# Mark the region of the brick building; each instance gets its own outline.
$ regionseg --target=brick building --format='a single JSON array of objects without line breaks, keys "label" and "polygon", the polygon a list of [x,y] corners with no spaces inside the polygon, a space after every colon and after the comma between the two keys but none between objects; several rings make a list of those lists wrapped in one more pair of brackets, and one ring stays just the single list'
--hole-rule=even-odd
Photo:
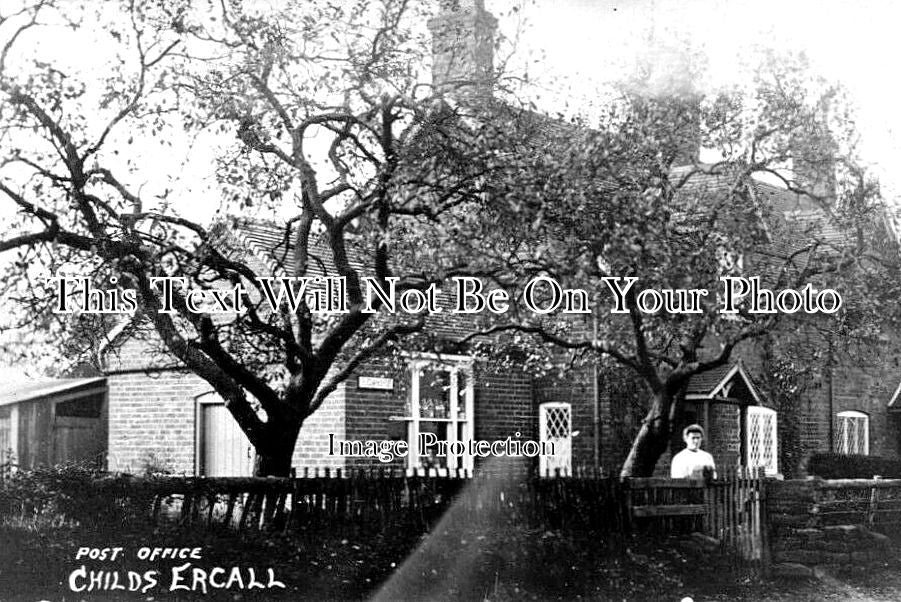
[{"label": "brick building", "polygon": [[[604,360],[575,367],[564,375],[536,376],[524,370],[499,372],[463,353],[437,356],[412,352],[400,360],[381,358],[362,365],[328,397],[324,405],[304,422],[294,454],[294,468],[398,467],[403,468],[472,469],[484,462],[471,448],[442,455],[420,454],[419,445],[432,440],[463,443],[470,440],[554,443],[554,454],[525,457],[520,464],[550,471],[582,466],[617,470],[643,414],[635,409],[645,393],[630,373]],[[699,422],[709,431],[706,446],[720,466],[759,465],[774,473],[795,469],[812,451],[833,451],[899,457],[901,425],[892,410],[901,408],[901,391],[892,357],[864,364],[845,361],[837,352],[791,399],[778,398],[766,384],[769,370],[761,347],[749,344],[737,349],[730,364],[695,376],[688,385],[680,424]],[[161,468],[178,474],[249,475],[253,461],[253,449],[209,384],[160,352],[151,334],[125,322],[101,354],[105,393],[102,436],[109,470],[134,472]],[[432,30],[436,85],[449,87],[473,101],[490,94],[494,19],[479,2],[446,2],[428,27]],[[231,233],[238,248],[244,249],[270,274],[276,254],[290,253],[285,233],[264,224],[244,222]],[[793,192],[748,180],[749,194],[795,224],[818,217],[817,210]],[[408,454],[386,464],[363,453],[342,454],[335,446],[343,441],[393,441],[406,443]],[[733,183],[700,170],[690,187],[712,193]],[[688,135],[679,158],[695,165],[698,158],[698,136]],[[465,331],[465,326],[451,320],[430,325],[437,334],[450,336]],[[31,441],[18,435],[9,446],[22,458]],[[3,437],[7,403],[0,399],[0,442]],[[666,470],[666,458],[657,468]]]}]

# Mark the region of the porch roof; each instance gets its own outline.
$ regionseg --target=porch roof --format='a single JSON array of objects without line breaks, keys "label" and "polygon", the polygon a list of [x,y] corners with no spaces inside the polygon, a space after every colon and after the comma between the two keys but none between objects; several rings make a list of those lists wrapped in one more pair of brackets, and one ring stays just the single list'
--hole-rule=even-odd
[{"label": "porch roof", "polygon": [[685,399],[696,400],[711,400],[716,399],[730,381],[737,377],[741,379],[753,397],[755,403],[760,404],[761,400],[755,386],[744,369],[741,360],[737,362],[714,368],[692,376],[689,381],[685,395]]},{"label": "porch roof", "polygon": [[899,383],[894,392],[887,406],[887,410],[894,412],[901,412],[901,401],[899,401],[899,397],[901,397],[901,383]]},{"label": "porch roof", "polygon": [[89,377],[87,378],[62,378],[32,379],[24,381],[4,383],[0,384],[0,406],[9,405],[71,391],[81,388],[87,389],[94,385],[105,383],[105,377]]}]

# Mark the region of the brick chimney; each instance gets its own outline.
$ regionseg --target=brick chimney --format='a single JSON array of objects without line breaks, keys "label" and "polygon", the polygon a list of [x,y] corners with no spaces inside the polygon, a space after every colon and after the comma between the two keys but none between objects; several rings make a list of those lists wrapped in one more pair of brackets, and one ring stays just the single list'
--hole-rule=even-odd
[{"label": "brick chimney", "polygon": [[651,40],[648,48],[639,59],[638,73],[631,83],[632,92],[658,106],[665,115],[661,125],[667,129],[659,136],[669,144],[663,151],[673,158],[671,163],[673,167],[692,165],[699,161],[701,142],[701,103],[703,96],[696,86],[697,69],[690,49],[679,48]]},{"label": "brick chimney", "polygon": [[700,161],[701,138],[701,111],[700,104],[702,98],[700,94],[694,94],[683,97],[673,97],[672,102],[678,107],[675,126],[677,137],[675,155],[672,165],[677,167],[696,164]]},{"label": "brick chimney", "polygon": [[485,98],[492,94],[494,37],[497,26],[497,19],[484,9],[484,0],[440,0],[440,9],[438,14],[427,23],[432,35],[432,47],[433,57],[432,78],[436,91],[462,98],[480,97]]}]

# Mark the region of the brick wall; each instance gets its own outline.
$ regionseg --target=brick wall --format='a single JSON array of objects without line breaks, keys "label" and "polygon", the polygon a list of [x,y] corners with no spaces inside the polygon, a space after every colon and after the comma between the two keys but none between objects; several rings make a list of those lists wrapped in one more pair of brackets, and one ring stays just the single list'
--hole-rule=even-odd
[{"label": "brick wall", "polygon": [[194,374],[164,372],[149,376],[142,373],[113,374],[108,377],[109,429],[109,469],[113,471],[140,472],[149,464],[181,474],[195,474],[195,411],[194,397],[211,389],[209,385]]},{"label": "brick wall", "polygon": [[[150,334],[127,339],[106,357],[105,369],[108,373],[109,435],[109,470],[126,472],[141,472],[149,465],[179,474],[194,474],[196,469],[196,440],[197,430],[196,397],[212,390],[211,386],[199,377],[186,371],[172,368],[178,364],[170,357],[162,353]],[[293,464],[297,469],[323,467],[339,468],[344,465],[343,458],[328,456],[328,433],[335,433],[335,437],[344,437],[344,390],[342,386],[327,398],[323,406],[306,421],[301,430],[293,458]],[[162,370],[143,372],[149,366],[165,366]]]},{"label": "brick wall", "polygon": [[[861,368],[845,365],[838,365],[834,371],[833,382],[833,407],[835,413],[847,410],[854,410],[866,413],[869,417],[869,454],[887,457],[899,457],[899,437],[898,422],[885,410],[897,384],[898,372],[885,365],[876,366],[872,365]],[[817,426],[821,433],[828,433],[829,423],[825,415],[820,412]],[[821,437],[822,444],[815,447],[820,451],[827,451],[827,437]]]},{"label": "brick wall", "polygon": [[345,405],[346,393],[345,385],[341,384],[338,389],[327,397],[323,404],[314,414],[307,418],[301,429],[295,449],[292,462],[299,474],[305,469],[324,468],[331,468],[336,469],[345,467],[345,458],[335,455],[330,457],[328,448],[329,442],[329,434],[334,434],[335,439],[346,439]]},{"label": "brick wall", "polygon": [[[195,397],[211,388],[198,377],[178,371],[176,363],[149,340],[132,337],[106,357],[109,377],[109,465],[112,470],[140,470],[149,460],[180,473],[193,473],[195,464]],[[538,439],[538,405],[550,401],[571,403],[573,411],[573,429],[580,432],[573,442],[573,465],[592,465],[595,446],[593,416],[594,398],[592,366],[577,366],[565,374],[534,379],[523,371],[494,372],[477,365],[474,424],[476,439],[502,439],[520,432],[523,438]],[[406,437],[406,422],[388,420],[392,416],[405,416],[407,374],[386,363],[370,362],[341,386],[303,426],[294,456],[295,467],[332,467],[371,465],[369,461],[328,456],[328,434],[334,432],[336,439],[386,439]],[[897,384],[890,357],[884,363],[864,365],[843,361],[834,368],[832,406],[830,413],[828,389],[820,377],[795,401],[801,456],[829,449],[829,429],[836,412],[855,409],[870,416],[870,454],[898,458],[901,438],[901,421],[885,409]],[[598,385],[600,417],[600,463],[606,469],[617,470],[626,454],[633,433],[641,418],[639,409],[645,394],[636,378],[625,369],[602,365]],[[739,463],[738,408],[715,403],[711,408],[706,449],[712,453],[720,467]],[[770,402],[760,384],[764,368],[754,347],[746,344],[740,354],[767,406]],[[396,380],[393,391],[363,390],[357,386],[359,376],[390,376]],[[167,367],[148,376],[138,370],[154,364]],[[666,475],[669,454],[658,464],[658,472]]]},{"label": "brick wall", "polygon": [[[345,383],[346,435],[349,440],[406,440],[408,423],[395,418],[406,416],[410,382],[410,373],[405,367],[392,365],[387,362],[371,362],[359,370]],[[514,437],[518,431],[523,439],[538,439],[537,415],[532,398],[532,377],[524,372],[495,373],[476,362],[473,372],[474,413],[473,418],[474,438],[478,440],[493,440]],[[347,458],[347,466],[361,468],[403,468],[406,462],[402,458],[390,463],[383,463],[371,458]],[[361,377],[393,378],[393,388],[389,390],[359,388],[359,378]],[[476,458],[477,468],[481,460]]]},{"label": "brick wall", "polygon": [[[538,440],[537,415],[537,404],[533,404],[532,387],[532,379],[530,375],[520,370],[512,370],[502,374],[486,371],[476,372],[475,403],[475,435],[476,439],[495,440],[514,436],[518,431],[523,439]],[[566,401],[564,398],[556,401]]]},{"label": "brick wall", "polygon": [[[853,410],[864,412],[870,417],[870,454],[888,457],[899,457],[901,437],[901,421],[887,411],[886,407],[898,383],[897,371],[894,358],[887,355],[883,357],[851,358],[851,354],[837,348],[832,380],[833,386],[831,409],[828,382],[828,371],[825,359],[826,342],[817,338],[816,331],[796,332],[773,344],[793,347],[789,352],[798,364],[809,372],[807,386],[781,403],[788,405],[780,408],[778,400],[771,397],[766,376],[771,367],[765,366],[762,341],[757,340],[743,343],[733,355],[733,360],[741,359],[765,405],[776,410],[779,424],[779,470],[794,475],[803,475],[803,465],[811,453],[830,451],[830,428],[838,411]],[[714,432],[709,435],[707,448],[719,460],[722,455],[727,462],[737,461],[737,452],[724,445],[721,436]]]},{"label": "brick wall", "polygon": [[[358,370],[345,382],[346,398],[346,428],[347,438],[351,440],[407,440],[407,423],[390,419],[406,415],[406,403],[409,385],[409,374],[404,368],[383,360],[371,362]],[[373,458],[348,458],[348,466],[403,469],[405,465],[403,457],[389,463],[383,463]],[[359,377],[390,378],[394,387],[390,390],[359,388]]]},{"label": "brick wall", "polygon": [[717,403],[711,403],[709,410],[709,424],[706,429],[707,433],[707,439],[703,447],[707,451],[713,455],[717,466],[724,468],[741,464],[740,408],[737,404]]},{"label": "brick wall", "polygon": [[[573,439],[572,463],[574,467],[593,467],[596,443],[595,436],[594,415],[595,393],[593,380],[595,368],[591,365],[582,365],[571,369],[560,375],[545,376],[535,382],[535,415],[537,420],[539,404],[550,402],[562,402],[571,404],[573,432],[579,432]],[[601,428],[599,411],[599,429]],[[611,428],[608,422],[606,428]]]}]

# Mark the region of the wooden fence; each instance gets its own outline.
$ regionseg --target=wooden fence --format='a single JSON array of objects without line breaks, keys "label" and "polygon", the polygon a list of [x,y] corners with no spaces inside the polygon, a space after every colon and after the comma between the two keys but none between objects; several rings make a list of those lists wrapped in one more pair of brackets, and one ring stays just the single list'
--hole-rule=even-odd
[{"label": "wooden fence", "polygon": [[461,510],[473,521],[499,522],[512,521],[548,528],[579,527],[602,533],[622,533],[632,529],[669,533],[701,532],[718,540],[750,559],[761,560],[765,543],[764,515],[765,489],[759,476],[733,471],[712,482],[655,478],[621,480],[617,477],[594,474],[557,478],[539,478],[533,475],[411,476],[399,472],[321,471],[290,479],[172,477],[149,479],[113,479],[99,484],[108,498],[148,505],[153,521],[177,521],[183,524],[221,525],[236,529],[257,528],[312,528],[341,524],[350,529],[402,521],[429,528],[451,505]]},{"label": "wooden fence", "polygon": [[113,479],[97,482],[104,497],[114,504],[146,507],[149,516],[153,521],[244,529],[296,529],[337,528],[352,531],[384,527],[391,524],[408,524],[417,528],[428,528],[434,525],[450,507],[465,513],[468,521],[501,524],[505,521],[551,529],[568,527],[589,528],[599,533],[624,533],[628,524],[619,479],[597,475],[591,477],[545,478],[490,475],[409,476],[398,472],[307,472],[305,477],[279,479],[273,478],[208,478],[174,477],[146,479]]},{"label": "wooden fence", "polygon": [[[728,552],[748,563],[766,562],[765,487],[759,476],[733,471],[712,482],[665,479],[623,479],[590,471],[577,471],[575,476],[544,478],[533,475],[488,474],[432,476],[408,475],[399,471],[307,471],[297,478],[113,477],[92,481],[88,490],[83,480],[73,480],[69,486],[81,488],[61,497],[82,502],[76,511],[88,509],[98,516],[72,519],[106,521],[115,511],[123,518],[198,527],[287,531],[324,529],[349,534],[373,533],[390,528],[430,529],[450,515],[470,524],[528,526],[545,529],[575,528],[609,538],[611,542],[631,531],[650,531],[663,535],[702,533],[716,541],[719,551]],[[34,514],[34,509],[21,508],[24,513]]]},{"label": "wooden fence", "polygon": [[815,495],[811,509],[815,508],[818,524],[825,526],[845,524],[862,524],[878,531],[889,531],[896,532],[901,530],[901,479],[877,479],[851,479],[817,480],[814,487]]}]

